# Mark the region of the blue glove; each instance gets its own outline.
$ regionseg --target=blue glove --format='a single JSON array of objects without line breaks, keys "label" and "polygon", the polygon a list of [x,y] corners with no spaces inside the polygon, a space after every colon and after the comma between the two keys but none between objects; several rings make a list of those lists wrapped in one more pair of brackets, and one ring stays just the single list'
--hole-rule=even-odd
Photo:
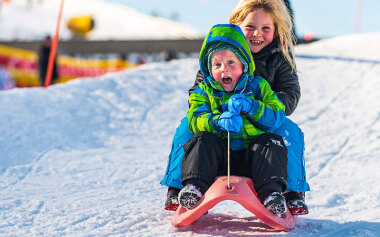
[{"label": "blue glove", "polygon": [[243,121],[239,114],[237,115],[230,112],[225,112],[221,114],[217,122],[220,128],[225,131],[237,132],[241,132],[241,129],[243,125]]},{"label": "blue glove", "polygon": [[249,98],[246,96],[242,94],[234,94],[228,101],[228,111],[233,113],[236,114],[240,114],[241,112],[246,113],[247,113],[251,110],[253,101]]}]

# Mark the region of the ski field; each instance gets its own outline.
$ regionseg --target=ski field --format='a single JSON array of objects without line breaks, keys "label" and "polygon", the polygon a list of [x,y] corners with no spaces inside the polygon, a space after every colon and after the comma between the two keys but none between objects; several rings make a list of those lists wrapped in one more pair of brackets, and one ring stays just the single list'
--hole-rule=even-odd
[{"label": "ski field", "polygon": [[188,227],[174,228],[170,223],[173,212],[163,210],[167,188],[159,184],[164,174],[174,132],[187,110],[188,89],[192,86],[198,67],[198,59],[182,59],[164,63],[152,63],[133,69],[96,78],[81,79],[45,88],[14,89],[0,92],[0,236],[303,236],[378,236],[380,232],[380,48],[380,33],[337,37],[297,47],[297,63],[302,93],[300,103],[291,118],[298,123],[305,133],[306,149],[305,155],[308,181],[312,190],[305,195],[310,209],[310,214],[299,218],[296,228],[291,231],[276,231],[266,226],[237,203],[227,201],[219,204],[207,214]]}]

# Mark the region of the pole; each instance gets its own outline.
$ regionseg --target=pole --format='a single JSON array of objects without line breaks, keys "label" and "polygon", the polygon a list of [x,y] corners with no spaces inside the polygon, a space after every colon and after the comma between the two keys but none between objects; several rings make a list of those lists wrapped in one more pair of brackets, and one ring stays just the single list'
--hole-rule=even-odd
[{"label": "pole", "polygon": [[355,33],[360,33],[361,29],[360,30],[361,26],[361,0],[356,0],[356,14],[355,29]]},{"label": "pole", "polygon": [[59,30],[61,19],[64,2],[64,0],[61,0],[61,3],[58,18],[57,23],[56,30],[52,43],[50,51],[48,65],[45,79],[45,83],[44,87],[46,88],[49,86],[51,79],[54,61],[56,54],[58,44],[59,34]]},{"label": "pole", "polygon": [[227,185],[228,190],[232,189],[230,187],[230,133],[229,131],[227,132],[228,138],[228,148],[227,153],[228,165],[227,169],[228,168],[227,172],[228,180],[228,187]]}]

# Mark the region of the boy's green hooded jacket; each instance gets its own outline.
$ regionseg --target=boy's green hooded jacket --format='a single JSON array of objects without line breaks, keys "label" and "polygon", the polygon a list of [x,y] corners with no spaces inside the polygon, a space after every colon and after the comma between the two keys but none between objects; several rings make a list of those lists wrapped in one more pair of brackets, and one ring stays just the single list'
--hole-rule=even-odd
[{"label": "boy's green hooded jacket", "polygon": [[[231,96],[235,94],[243,94],[252,99],[253,103],[252,107],[249,113],[240,115],[243,119],[242,133],[231,133],[231,150],[240,150],[246,148],[249,144],[257,135],[277,129],[282,123],[285,116],[285,107],[272,90],[266,80],[260,77],[254,77],[254,71],[255,67],[248,43],[244,35],[239,26],[230,24],[221,24],[212,27],[203,43],[199,58],[200,66],[204,79],[189,97],[190,108],[187,114],[189,122],[189,128],[192,133],[207,131],[217,134],[222,139],[226,139],[226,133],[221,130],[217,124],[219,117],[223,112],[228,111],[228,101]],[[212,48],[218,47],[218,44],[231,44],[239,53],[238,57],[242,57],[248,65],[248,67],[239,80],[234,91],[230,92],[226,92],[220,84],[220,83],[212,78],[208,65],[208,54]]]}]

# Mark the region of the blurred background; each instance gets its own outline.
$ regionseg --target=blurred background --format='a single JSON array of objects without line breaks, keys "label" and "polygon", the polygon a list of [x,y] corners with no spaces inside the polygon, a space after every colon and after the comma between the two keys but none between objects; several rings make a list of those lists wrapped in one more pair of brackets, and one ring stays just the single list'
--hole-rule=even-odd
[{"label": "blurred background", "polygon": [[[380,9],[380,1],[374,0],[321,0],[317,1],[309,0],[289,0],[290,4],[293,10],[298,36],[302,37],[307,34],[313,34],[317,37],[331,37],[344,34],[350,34],[358,32],[372,32],[380,30],[380,25],[376,23],[380,21],[380,16],[378,13]],[[162,17],[169,19],[186,23],[195,27],[204,35],[215,22],[227,22],[230,14],[238,1],[236,0],[199,0],[181,1],[169,0],[151,1],[147,0],[143,1],[127,0],[108,0],[108,2],[113,2],[127,5],[145,14]],[[359,29],[357,29],[357,25],[356,16],[361,12]]]},{"label": "blurred background", "polygon": [[[161,61],[169,61],[176,58],[197,57],[204,37],[212,25],[219,23],[228,23],[229,16],[238,1],[234,0],[190,0],[186,1],[168,0],[65,0],[63,7],[62,18],[59,31],[59,42],[51,80],[51,84],[64,82],[78,78],[92,77],[115,71],[133,68],[142,64]],[[9,89],[15,87],[30,87],[43,85],[52,40],[55,34],[60,7],[62,0],[0,0],[0,89]],[[290,0],[290,7],[293,12],[297,39],[297,43],[309,43],[320,39],[345,35],[380,31],[380,15],[376,12],[380,11],[380,1],[372,0],[322,0],[316,1]]]}]

